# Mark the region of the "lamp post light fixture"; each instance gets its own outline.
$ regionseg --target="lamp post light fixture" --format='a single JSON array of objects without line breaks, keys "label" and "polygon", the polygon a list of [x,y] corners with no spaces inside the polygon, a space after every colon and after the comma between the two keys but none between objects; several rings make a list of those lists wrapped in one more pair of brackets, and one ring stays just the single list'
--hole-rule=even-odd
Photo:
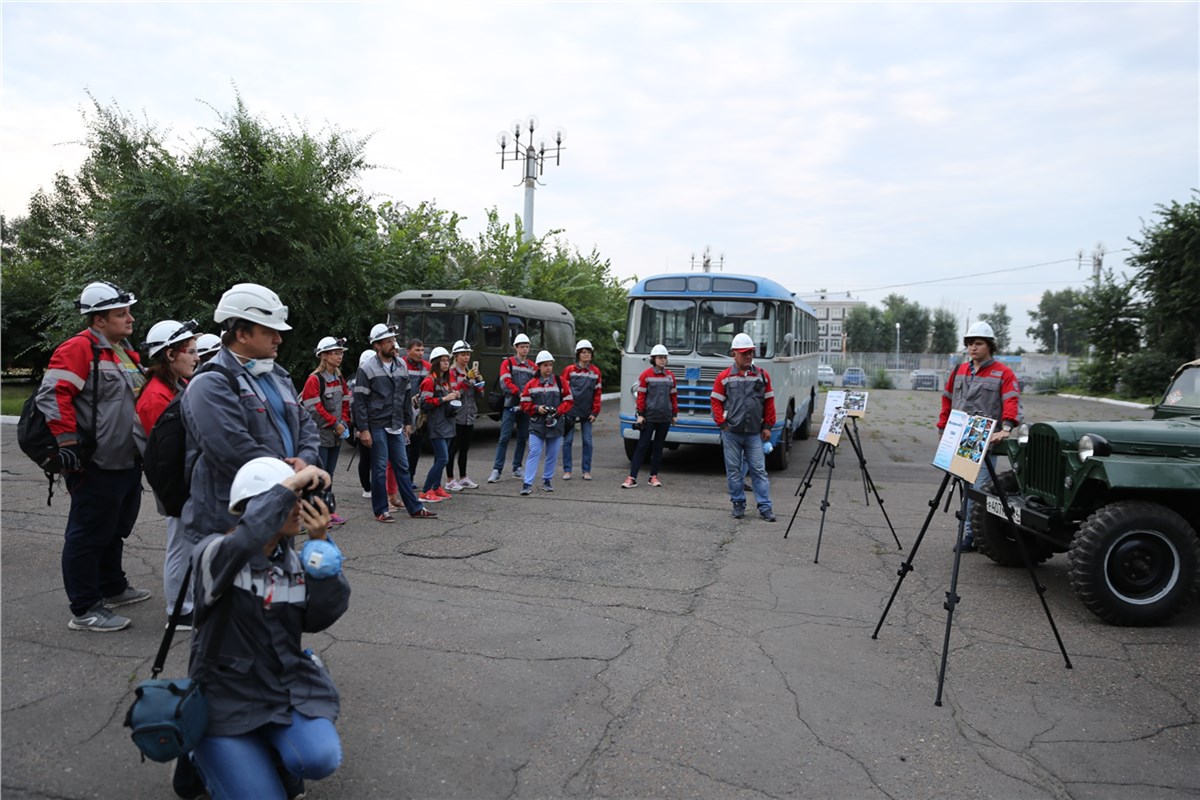
[{"label": "lamp post light fixture", "polygon": [[[525,186],[523,228],[524,226],[524,241],[531,241],[533,237],[534,190],[539,178],[543,173],[546,160],[549,156],[553,156],[555,165],[559,165],[561,152],[565,138],[565,131],[561,128],[557,128],[554,133],[554,148],[548,148],[546,139],[542,139],[536,148],[533,141],[533,135],[539,124],[539,118],[533,114],[522,120],[514,120],[510,126],[511,130],[502,130],[496,136],[497,143],[501,148],[501,169],[507,161],[523,162],[523,182]],[[521,143],[527,129],[528,136],[527,143]],[[511,142],[512,148],[511,154],[507,151]]]},{"label": "lamp post light fixture", "polygon": [[1054,334],[1054,387],[1057,391],[1058,386],[1059,372],[1059,360],[1058,356],[1059,348],[1059,324],[1054,322],[1052,326]]},{"label": "lamp post light fixture", "polygon": [[895,322],[896,336],[896,367],[898,371],[901,367],[900,362],[900,330],[901,326],[899,322]]}]

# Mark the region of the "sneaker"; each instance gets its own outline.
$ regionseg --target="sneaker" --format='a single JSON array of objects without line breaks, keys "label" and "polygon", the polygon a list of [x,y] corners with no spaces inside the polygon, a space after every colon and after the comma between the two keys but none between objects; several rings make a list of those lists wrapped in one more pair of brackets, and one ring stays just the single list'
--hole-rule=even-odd
[{"label": "sneaker", "polygon": [[335,513],[334,512],[331,516],[330,524],[333,526],[338,526],[346,524],[346,519]]},{"label": "sneaker", "polygon": [[520,479],[523,479],[523,468],[520,466],[514,466],[512,472],[513,477]]},{"label": "sneaker", "polygon": [[372,497],[372,492],[369,490],[364,490],[361,496],[364,498],[368,498],[368,499]]},{"label": "sneaker", "polygon": [[496,483],[500,481],[502,476],[500,470],[493,469],[489,476],[487,480],[488,483]]},{"label": "sneaker", "polygon": [[532,492],[532,486],[529,484],[523,484],[520,494],[523,496],[529,496]]},{"label": "sneaker", "polygon": [[437,514],[424,508],[423,508],[418,511],[410,514],[410,517],[415,518],[436,518]]},{"label": "sneaker", "polygon": [[128,584],[124,591],[115,596],[109,597],[105,597],[103,602],[106,607],[113,608],[138,603],[150,599],[152,593],[148,590],[143,590],[137,589]]},{"label": "sneaker", "polygon": [[562,479],[566,481],[572,480],[572,476],[571,472],[567,471],[562,474]]},{"label": "sneaker", "polygon": [[582,479],[586,481],[590,481],[592,480],[592,476],[590,472],[584,472],[582,476]]},{"label": "sneaker", "polygon": [[436,494],[434,490],[429,490],[431,491],[422,492],[418,495],[418,499],[423,503],[437,503],[442,502],[443,498],[437,494]]},{"label": "sneaker", "polygon": [[[189,612],[180,616],[179,621],[176,626],[176,631],[189,631],[193,629],[193,613]],[[170,620],[168,616],[168,620],[164,627],[164,629],[170,625]]]},{"label": "sneaker", "polygon": [[978,549],[971,539],[963,542],[961,548],[956,545],[952,550],[954,552],[976,552]]},{"label": "sneaker", "polygon": [[630,476],[626,478],[619,488],[628,489],[633,488],[637,486],[637,480]]},{"label": "sneaker", "polygon": [[389,511],[397,511],[404,508],[403,501],[399,493],[388,495]]},{"label": "sneaker", "polygon": [[664,485],[659,479],[656,475],[651,475],[647,483],[652,487],[661,487]]},{"label": "sneaker", "polygon": [[468,477],[464,477],[459,480],[459,484],[462,489],[471,489],[478,488],[478,484]]},{"label": "sneaker", "polygon": [[431,491],[444,500],[448,500],[452,498],[452,495],[444,488],[440,486]]},{"label": "sneaker", "polygon": [[177,758],[172,780],[172,787],[176,796],[185,800],[201,800],[208,797],[208,792],[199,773],[192,762],[189,755]]},{"label": "sneaker", "polygon": [[740,519],[744,518],[745,508],[744,504],[734,504],[732,508],[731,515],[734,519]]},{"label": "sneaker", "polygon": [[457,492],[462,491],[463,487],[460,481],[454,479],[450,479],[447,483],[445,487],[448,491],[453,492]]},{"label": "sneaker", "polygon": [[776,517],[773,512],[769,507],[765,509],[760,509],[760,516],[764,521],[769,522],[776,522]]},{"label": "sneaker", "polygon": [[551,482],[547,480],[542,483],[541,489],[545,492],[551,493],[555,491],[554,487],[553,487]]},{"label": "sneaker", "polygon": [[68,622],[68,627],[73,630],[83,630],[99,632],[112,632],[121,630],[128,627],[131,623],[130,619],[116,614],[102,603],[98,603],[81,615],[75,616]]},{"label": "sneaker", "polygon": [[395,520],[390,512],[385,512],[375,516],[376,521],[383,523],[393,523]]}]

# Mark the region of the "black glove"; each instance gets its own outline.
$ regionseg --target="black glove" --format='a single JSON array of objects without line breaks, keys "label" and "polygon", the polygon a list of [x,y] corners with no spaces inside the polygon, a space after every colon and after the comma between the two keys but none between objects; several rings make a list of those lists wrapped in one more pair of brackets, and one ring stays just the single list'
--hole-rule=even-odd
[{"label": "black glove", "polygon": [[57,455],[59,468],[58,472],[79,472],[83,470],[83,460],[79,445],[74,444],[59,447]]}]

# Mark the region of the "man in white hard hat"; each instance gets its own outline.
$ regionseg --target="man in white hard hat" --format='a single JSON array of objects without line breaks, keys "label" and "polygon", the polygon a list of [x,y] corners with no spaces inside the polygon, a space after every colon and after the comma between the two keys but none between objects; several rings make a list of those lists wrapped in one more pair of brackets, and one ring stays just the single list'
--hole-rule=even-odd
[{"label": "man in white hard hat", "polygon": [[[214,313],[214,321],[222,325],[222,348],[211,361],[208,370],[197,373],[182,394],[181,417],[188,435],[187,466],[191,471],[190,494],[181,516],[187,537],[194,544],[212,533],[224,533],[237,522],[228,509],[230,486],[239,467],[256,457],[280,458],[298,470],[309,464],[319,464],[319,435],[314,421],[298,402],[292,379],[284,368],[274,362],[283,333],[292,329],[287,323],[288,310],[275,292],[258,284],[244,283],[234,285],[221,296]],[[228,376],[233,376],[240,390],[234,394]]]},{"label": "man in white hard hat", "polygon": [[562,451],[563,480],[570,480],[572,476],[572,449],[575,426],[580,427],[582,440],[582,479],[592,480],[591,470],[593,450],[592,425],[601,411],[602,378],[600,369],[593,363],[594,349],[590,340],[580,339],[575,346],[576,360],[563,371],[562,376],[569,388],[574,399],[572,408],[564,421],[566,427],[563,438]]},{"label": "man in white hard hat", "polygon": [[99,280],[86,286],[75,306],[84,315],[87,327],[61,344],[52,355],[36,401],[59,445],[58,459],[71,499],[62,554],[63,579],[72,615],[67,625],[74,630],[110,632],[127,628],[132,620],[114,613],[112,609],[150,599],[151,592],[130,586],[122,567],[123,543],[135,524],[141,505],[141,470],[135,438],[135,402],[145,382],[137,352],[127,340],[135,322],[130,310],[137,298],[113,284]]},{"label": "man in white hard hat", "polygon": [[714,382],[711,397],[712,417],[720,430],[733,518],[741,519],[745,512],[744,461],[749,463],[749,475],[760,517],[767,522],[775,522],[764,458],[763,443],[770,440],[776,419],[774,396],[769,374],[753,363],[756,347],[749,334],[737,333],[730,344],[734,365],[720,373]]},{"label": "man in white hard hat", "polygon": [[536,375],[537,367],[528,357],[531,345],[529,337],[522,332],[513,339],[514,355],[503,360],[500,367],[499,381],[504,395],[504,406],[499,437],[492,470],[487,482],[496,483],[501,479],[508,445],[516,427],[517,437],[512,464],[513,476],[524,480],[522,465],[528,440],[530,418],[520,410],[520,399],[523,386]]},{"label": "man in white hard hat", "polygon": [[[949,377],[944,390],[937,428],[940,434],[946,426],[951,410],[960,410],[972,415],[980,415],[996,420],[999,425],[988,441],[989,446],[1008,437],[1011,431],[1020,424],[1022,415],[1018,380],[1010,368],[994,359],[996,342],[994,331],[989,323],[980,320],[969,327],[963,339],[969,359],[957,367]],[[974,501],[968,500],[962,549],[968,553],[976,550],[971,522],[971,511]],[[987,469],[981,469],[975,485],[979,486],[989,477]],[[996,457],[990,453],[987,457],[994,470]]]}]

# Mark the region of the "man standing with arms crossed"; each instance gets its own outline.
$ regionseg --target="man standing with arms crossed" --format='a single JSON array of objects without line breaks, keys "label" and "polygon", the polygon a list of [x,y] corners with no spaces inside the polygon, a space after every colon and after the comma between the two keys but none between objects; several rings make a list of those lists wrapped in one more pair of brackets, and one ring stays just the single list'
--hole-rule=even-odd
[{"label": "man standing with arms crossed", "polygon": [[496,483],[501,479],[508,445],[516,425],[517,435],[513,463],[513,476],[523,479],[522,464],[528,439],[530,419],[520,408],[520,397],[525,384],[535,376],[537,368],[528,358],[530,343],[528,336],[522,333],[517,335],[514,340],[515,355],[504,360],[501,364],[499,378],[505,398],[499,438],[492,471],[487,483]]},{"label": "man standing with arms crossed", "polygon": [[[937,425],[940,434],[947,424],[951,410],[960,410],[972,415],[979,415],[997,420],[998,426],[989,439],[988,446],[1007,438],[1014,427],[1020,424],[1021,417],[1019,386],[1015,374],[1005,365],[994,360],[995,338],[993,329],[987,322],[978,321],[967,330],[963,340],[969,360],[958,366],[949,377],[943,393],[941,411]],[[976,551],[971,522],[971,512],[974,502],[968,499],[962,546],[964,552]],[[987,468],[981,469],[974,485],[977,489],[990,476]],[[987,459],[995,472],[996,456],[989,452]]]},{"label": "man standing with arms crossed", "polygon": [[769,439],[776,419],[774,396],[768,373],[752,364],[756,347],[750,336],[740,332],[733,339],[731,349],[734,365],[720,373],[715,380],[711,396],[712,417],[720,429],[733,518],[740,519],[744,516],[746,499],[743,477],[743,461],[748,462],[753,491],[760,516],[764,521],[775,522],[765,465],[763,443]]}]

